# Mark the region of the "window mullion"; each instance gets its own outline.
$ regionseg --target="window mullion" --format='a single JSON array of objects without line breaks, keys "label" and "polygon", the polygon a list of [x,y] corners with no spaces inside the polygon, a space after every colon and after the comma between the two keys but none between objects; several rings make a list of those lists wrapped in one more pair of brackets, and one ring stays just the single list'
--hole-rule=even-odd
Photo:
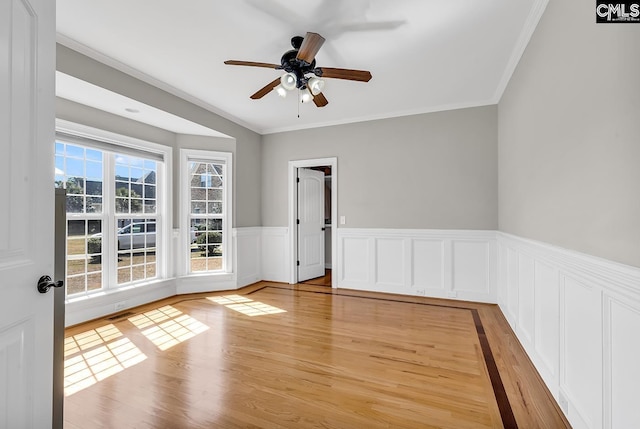
[{"label": "window mullion", "polygon": [[115,189],[114,184],[115,180],[114,161],[115,154],[109,152],[105,152],[105,160],[103,193],[105,202],[103,211],[106,217],[106,231],[103,235],[109,238],[106,240],[107,246],[103,250],[105,257],[105,265],[103,265],[106,288],[110,289],[117,286],[116,278],[117,260],[116,249],[114,245],[116,227],[115,210]]}]

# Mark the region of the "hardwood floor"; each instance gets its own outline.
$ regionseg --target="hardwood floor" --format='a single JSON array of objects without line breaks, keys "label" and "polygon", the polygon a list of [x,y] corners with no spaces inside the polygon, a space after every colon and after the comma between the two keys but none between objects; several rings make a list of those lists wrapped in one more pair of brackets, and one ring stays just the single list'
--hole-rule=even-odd
[{"label": "hardwood floor", "polygon": [[316,278],[301,282],[303,284],[321,286],[326,286],[331,287],[332,285],[332,270],[330,269],[325,269],[325,275],[321,277]]},{"label": "hardwood floor", "polygon": [[138,308],[133,311],[69,328],[66,333],[65,428],[516,428],[558,428],[569,427],[496,306],[463,302],[361,292],[302,284],[294,285],[261,282],[238,291],[175,297]]}]

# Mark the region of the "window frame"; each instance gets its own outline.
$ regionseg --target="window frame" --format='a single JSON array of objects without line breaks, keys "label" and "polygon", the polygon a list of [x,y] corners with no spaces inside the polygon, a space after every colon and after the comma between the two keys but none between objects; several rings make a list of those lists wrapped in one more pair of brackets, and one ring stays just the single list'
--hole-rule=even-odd
[{"label": "window frame", "polygon": [[[103,265],[102,289],[67,296],[67,302],[86,299],[87,297],[100,296],[111,293],[166,281],[173,269],[169,265],[171,251],[172,205],[172,148],[167,146],[91,127],[56,118],[56,141],[88,147],[104,152],[103,173],[103,206],[106,199],[115,199],[115,184],[110,182],[108,175],[114,167],[110,153],[142,157],[148,156],[157,162],[157,183],[156,214],[151,216],[156,218],[156,276],[151,279],[146,279],[119,285],[117,281],[117,260],[113,259],[107,271]],[[112,213],[103,212],[99,215],[103,222],[102,231],[103,236],[115,236],[117,229],[117,214],[114,209]],[[104,258],[110,258],[118,253],[113,244],[113,240],[103,241],[102,254]]]},{"label": "window frame", "polygon": [[[188,277],[228,275],[233,273],[232,232],[233,214],[233,153],[226,152],[181,148],[180,153],[180,189],[181,193],[180,228],[181,232],[180,236],[181,244],[179,248],[182,256],[180,260],[182,261],[181,274]],[[191,213],[190,174],[189,163],[194,161],[218,163],[223,163],[223,186],[222,235],[223,239],[222,248],[222,269],[213,271],[192,272],[190,261],[191,236],[190,225]]]}]

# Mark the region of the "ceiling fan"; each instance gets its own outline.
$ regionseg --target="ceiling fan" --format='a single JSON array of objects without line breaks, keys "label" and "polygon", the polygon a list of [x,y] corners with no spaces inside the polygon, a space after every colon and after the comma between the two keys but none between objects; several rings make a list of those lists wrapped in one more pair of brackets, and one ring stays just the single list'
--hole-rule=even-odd
[{"label": "ceiling fan", "polygon": [[237,65],[270,68],[278,70],[283,70],[285,74],[275,79],[249,97],[253,99],[259,99],[275,89],[280,96],[286,96],[287,91],[298,89],[300,93],[300,101],[304,103],[312,100],[317,107],[323,107],[327,105],[328,101],[322,92],[324,81],[320,78],[332,78],[365,82],[369,81],[372,77],[369,71],[338,68],[316,67],[315,57],[325,41],[321,35],[313,32],[307,32],[305,37],[295,36],[291,39],[292,50],[285,52],[282,56],[279,64],[232,60],[224,61],[228,65]]}]

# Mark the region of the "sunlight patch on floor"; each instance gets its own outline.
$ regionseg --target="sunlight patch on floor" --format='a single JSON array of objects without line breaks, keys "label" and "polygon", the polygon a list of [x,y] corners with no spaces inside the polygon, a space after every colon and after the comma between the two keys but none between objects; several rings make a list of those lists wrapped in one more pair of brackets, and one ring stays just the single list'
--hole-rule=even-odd
[{"label": "sunlight patch on floor", "polygon": [[184,314],[171,305],[167,305],[132,317],[127,319],[133,324],[141,330],[143,335],[146,337],[161,350],[166,350],[197,335],[209,329],[209,327],[200,322],[188,315]]},{"label": "sunlight patch on floor", "polygon": [[284,313],[287,311],[276,307],[238,295],[225,295],[227,296],[208,297],[208,299],[218,304],[223,305],[228,308],[251,317],[272,314]]},{"label": "sunlight patch on floor", "polygon": [[106,326],[65,338],[65,355],[64,386],[65,396],[69,396],[140,362],[144,361],[147,357],[127,338],[113,325]]}]

